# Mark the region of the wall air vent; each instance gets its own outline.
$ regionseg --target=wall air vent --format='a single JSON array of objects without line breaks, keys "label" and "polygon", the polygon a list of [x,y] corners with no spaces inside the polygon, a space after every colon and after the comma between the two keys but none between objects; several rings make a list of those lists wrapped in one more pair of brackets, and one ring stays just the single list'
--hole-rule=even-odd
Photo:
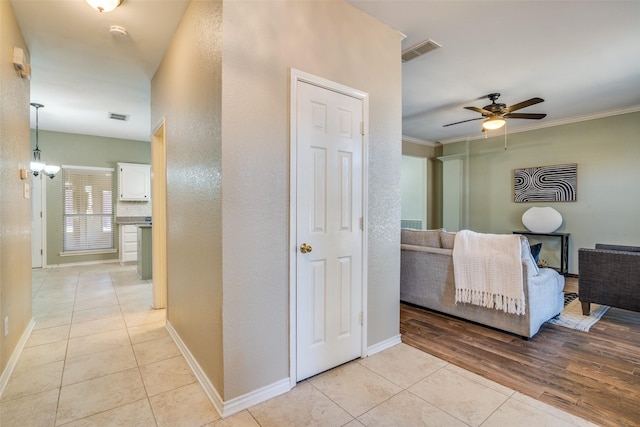
[{"label": "wall air vent", "polygon": [[115,120],[125,121],[129,120],[130,115],[115,113],[109,113],[109,118]]},{"label": "wall air vent", "polygon": [[402,63],[407,62],[431,51],[437,49],[441,47],[441,45],[430,39],[428,39],[402,51]]}]

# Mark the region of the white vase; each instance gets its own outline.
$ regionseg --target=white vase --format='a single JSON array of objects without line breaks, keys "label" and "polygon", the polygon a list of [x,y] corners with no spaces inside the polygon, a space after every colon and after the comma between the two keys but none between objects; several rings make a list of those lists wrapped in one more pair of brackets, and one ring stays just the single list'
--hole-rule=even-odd
[{"label": "white vase", "polygon": [[558,229],[562,224],[563,219],[560,213],[551,207],[532,207],[525,212],[522,217],[522,222],[529,231],[536,233],[550,233]]}]

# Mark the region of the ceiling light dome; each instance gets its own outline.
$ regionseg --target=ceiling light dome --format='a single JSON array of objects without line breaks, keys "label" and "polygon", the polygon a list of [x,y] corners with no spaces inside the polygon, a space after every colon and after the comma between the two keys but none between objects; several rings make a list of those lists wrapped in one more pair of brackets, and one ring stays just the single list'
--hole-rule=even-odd
[{"label": "ceiling light dome", "polygon": [[93,8],[100,12],[108,12],[112,11],[122,4],[124,0],[86,0],[87,3]]},{"label": "ceiling light dome", "polygon": [[482,127],[487,130],[493,130],[498,129],[504,126],[506,122],[502,117],[496,116],[495,117],[491,117],[484,121]]}]

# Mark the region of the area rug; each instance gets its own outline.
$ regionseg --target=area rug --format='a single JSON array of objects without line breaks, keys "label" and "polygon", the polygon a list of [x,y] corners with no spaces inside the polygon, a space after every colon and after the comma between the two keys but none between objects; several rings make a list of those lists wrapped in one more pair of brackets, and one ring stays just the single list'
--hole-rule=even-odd
[{"label": "area rug", "polygon": [[565,306],[561,314],[549,320],[549,323],[569,328],[586,332],[609,310],[610,306],[595,304],[591,303],[591,311],[589,316],[584,316],[582,313],[581,303],[578,298],[573,298]]},{"label": "area rug", "polygon": [[576,293],[564,293],[564,305],[565,307],[571,302],[577,298],[578,298],[578,294]]}]

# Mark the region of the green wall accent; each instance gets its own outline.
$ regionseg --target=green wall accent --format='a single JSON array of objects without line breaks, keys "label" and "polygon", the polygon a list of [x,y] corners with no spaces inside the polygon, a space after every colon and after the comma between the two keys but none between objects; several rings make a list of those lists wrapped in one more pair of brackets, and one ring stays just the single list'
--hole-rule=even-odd
[{"label": "green wall accent", "polygon": [[427,220],[427,229],[433,229],[442,227],[442,163],[436,159],[442,155],[442,146],[433,147],[402,140],[402,154],[407,156],[422,157],[427,158]]},{"label": "green wall accent", "polygon": [[[640,246],[640,199],[637,186],[640,181],[640,111],[614,116],[507,135],[507,150],[504,149],[504,136],[471,141],[469,160],[469,223],[472,230],[480,232],[503,233],[525,229],[521,221],[522,214],[532,206],[551,206],[563,215],[563,225],[556,231],[570,233],[569,273],[578,274],[578,247],[593,248],[596,242]],[[578,163],[577,202],[526,203],[514,203],[513,198],[513,170],[519,168],[561,164]],[[445,145],[443,151],[445,156],[463,153],[466,142]]]},{"label": "green wall accent", "polygon": [[[116,168],[116,162],[143,163],[150,163],[151,159],[150,145],[149,141],[139,141],[39,130],[39,147],[42,152],[42,160],[49,164]],[[52,179],[46,179],[46,211],[47,255],[46,264],[51,265],[108,260],[115,260],[119,258],[118,253],[60,257],[62,249],[62,173],[60,172]],[[35,131],[31,130],[31,149],[35,148]],[[116,228],[114,239],[114,247],[118,248],[118,233]],[[114,170],[114,189],[117,188],[117,175]],[[114,211],[117,195],[115,190],[114,195]]]}]

